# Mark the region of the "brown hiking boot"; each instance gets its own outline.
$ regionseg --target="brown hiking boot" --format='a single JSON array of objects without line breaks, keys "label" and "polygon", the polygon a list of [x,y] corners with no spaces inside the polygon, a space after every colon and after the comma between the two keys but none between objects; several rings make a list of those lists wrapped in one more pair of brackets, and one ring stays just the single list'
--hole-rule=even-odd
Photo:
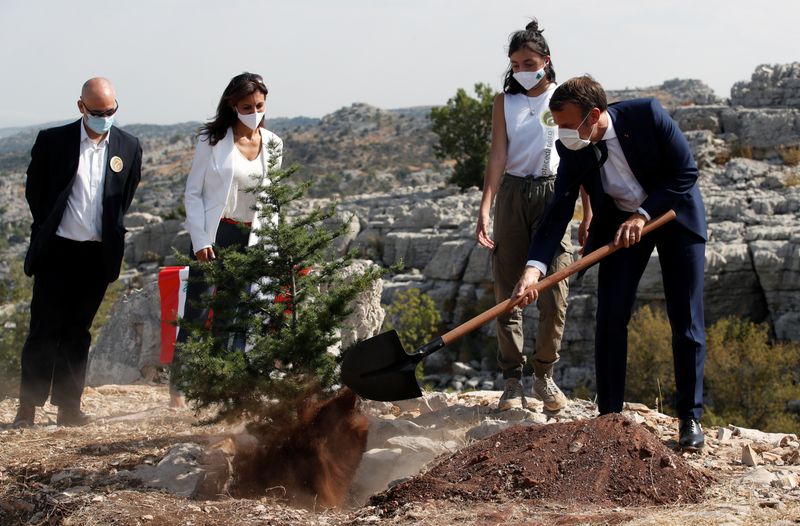
[{"label": "brown hiking boot", "polygon": [[14,420],[12,424],[12,428],[28,428],[34,425],[36,405],[20,405],[17,412]]},{"label": "brown hiking boot", "polygon": [[541,376],[534,375],[532,393],[534,397],[542,400],[545,409],[549,411],[558,411],[564,408],[567,404],[567,400],[565,396],[555,383],[550,374],[545,374]]},{"label": "brown hiking boot", "polygon": [[59,406],[57,417],[57,426],[82,426],[88,424],[91,420],[90,416],[80,410],[79,406]]},{"label": "brown hiking boot", "polygon": [[499,400],[498,406],[498,410],[503,411],[515,408],[524,408],[526,405],[523,386],[520,380],[516,378],[506,378],[504,385],[504,390]]}]

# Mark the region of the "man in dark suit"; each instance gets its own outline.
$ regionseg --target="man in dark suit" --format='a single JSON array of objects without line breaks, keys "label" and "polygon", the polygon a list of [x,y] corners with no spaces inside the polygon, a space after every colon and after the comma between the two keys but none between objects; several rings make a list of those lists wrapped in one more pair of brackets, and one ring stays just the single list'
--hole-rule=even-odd
[{"label": "man in dark suit", "polygon": [[22,350],[20,404],[13,426],[22,427],[33,425],[36,406],[42,406],[50,394],[52,404],[58,406],[57,424],[62,425],[83,425],[89,418],[80,409],[89,346],[91,338],[89,330],[109,283],[118,279],[124,248],[123,216],[129,207],[140,178],[142,151],[137,138],[113,126],[114,115],[118,107],[113,86],[104,78],[92,78],[84,84],[77,104],[82,116],[80,120],[64,126],[43,130],[38,135],[31,153],[31,161],[27,171],[26,196],[33,218],[31,238],[24,269],[34,280],[29,334]]},{"label": "man in dark suit", "polygon": [[[580,185],[589,193],[594,214],[586,247],[587,252],[611,241],[624,247],[599,263],[595,348],[598,407],[600,414],[623,411],[627,353],[627,330],[639,282],[653,249],[657,247],[662,271],[668,316],[670,320],[677,392],[677,410],[680,421],[679,442],[682,448],[695,449],[703,447],[704,437],[699,423],[703,407],[702,397],[705,342],[703,299],[704,256],[707,231],[704,207],[697,185],[697,168],[686,140],[675,123],[655,99],[639,99],[608,105],[603,87],[589,76],[571,79],[558,87],[551,98],[550,109],[559,129],[559,140],[556,144],[560,159],[553,199],[530,245],[527,266],[514,291],[515,296],[525,295],[523,306],[535,300],[538,294],[534,291],[525,293],[545,272],[572,217]],[[669,210],[676,210],[676,219],[642,239],[641,232],[645,222]]]}]

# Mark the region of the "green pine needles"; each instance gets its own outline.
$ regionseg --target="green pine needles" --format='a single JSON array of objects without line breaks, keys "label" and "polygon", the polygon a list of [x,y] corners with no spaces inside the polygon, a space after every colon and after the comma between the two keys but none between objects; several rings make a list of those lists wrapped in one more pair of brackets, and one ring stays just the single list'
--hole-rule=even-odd
[{"label": "green pine needles", "polygon": [[[339,342],[339,334],[355,300],[387,272],[376,265],[359,272],[350,268],[355,253],[339,256],[332,247],[333,240],[346,232],[346,223],[333,227],[335,206],[306,210],[299,201],[311,183],[291,184],[288,180],[299,168],[277,169],[277,154],[272,153],[268,165],[268,183],[255,189],[258,197],[257,214],[261,226],[252,225],[259,241],[245,250],[225,249],[218,251],[216,260],[203,263],[192,260],[190,274],[217,288],[203,300],[214,313],[209,322],[192,324],[185,320],[178,321],[181,329],[190,331],[190,339],[176,350],[180,365],[176,383],[197,409],[212,408],[217,410],[216,420],[240,418],[264,422],[271,417],[278,402],[295,400],[313,386],[325,390],[338,383],[337,356],[332,350]],[[270,143],[270,151],[275,152],[275,145]]]}]

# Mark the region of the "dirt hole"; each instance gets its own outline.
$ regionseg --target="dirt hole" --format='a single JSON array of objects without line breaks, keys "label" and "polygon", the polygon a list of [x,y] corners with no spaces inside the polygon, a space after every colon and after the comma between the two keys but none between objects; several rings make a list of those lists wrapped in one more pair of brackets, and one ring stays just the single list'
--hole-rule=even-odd
[{"label": "dirt hole", "polygon": [[230,490],[232,496],[244,498],[272,497],[296,505],[309,508],[332,508],[341,506],[366,448],[369,420],[359,411],[356,395],[348,389],[343,389],[335,397],[324,400],[308,393],[296,405],[296,419],[291,425],[282,428],[259,441],[254,450],[238,451],[233,463],[234,469],[233,485]]}]

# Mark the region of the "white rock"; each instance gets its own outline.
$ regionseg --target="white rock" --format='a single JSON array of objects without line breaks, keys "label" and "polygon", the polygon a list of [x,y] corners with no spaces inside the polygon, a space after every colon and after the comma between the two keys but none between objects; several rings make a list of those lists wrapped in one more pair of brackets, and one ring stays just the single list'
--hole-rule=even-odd
[{"label": "white rock", "polygon": [[752,449],[750,445],[744,445],[742,448],[742,452],[741,461],[744,465],[751,466],[751,467],[756,466],[760,463],[757,453]]},{"label": "white rock", "polygon": [[442,443],[423,436],[400,436],[389,438],[386,442],[387,446],[391,448],[400,448],[406,452],[421,453],[426,453],[430,454],[432,458],[446,452],[447,448]]},{"label": "white rock", "polygon": [[466,438],[476,441],[481,440],[500,432],[516,424],[506,420],[496,419],[486,419],[476,426],[473,427],[467,431]]},{"label": "white rock", "polygon": [[798,487],[798,478],[796,474],[792,473],[780,473],[771,483],[772,485],[783,489],[793,489]]},{"label": "white rock", "polygon": [[369,424],[367,444],[367,449],[381,448],[384,447],[388,439],[397,436],[422,436],[427,432],[420,424],[403,419],[388,420],[383,418],[369,417]]},{"label": "white rock", "polygon": [[211,498],[222,492],[227,485],[230,474],[230,465],[224,452],[219,449],[212,449],[206,450],[198,444],[192,443],[181,443],[173,446],[162,460],[156,466],[146,465],[138,465],[130,474],[133,478],[137,478],[146,486],[163,489],[182,497]]},{"label": "white rock", "polygon": [[756,442],[762,442],[770,444],[776,447],[780,447],[785,445],[792,441],[797,439],[797,436],[793,434],[777,433],[768,433],[758,430],[739,427],[731,425],[730,428],[733,432],[733,435]]},{"label": "white rock", "polygon": [[719,428],[717,435],[717,438],[720,442],[725,443],[729,442],[732,436],[732,431],[728,428]]},{"label": "white rock", "polygon": [[742,476],[742,480],[751,483],[767,486],[771,484],[776,479],[776,475],[765,468],[761,467],[753,470],[743,477]]}]

